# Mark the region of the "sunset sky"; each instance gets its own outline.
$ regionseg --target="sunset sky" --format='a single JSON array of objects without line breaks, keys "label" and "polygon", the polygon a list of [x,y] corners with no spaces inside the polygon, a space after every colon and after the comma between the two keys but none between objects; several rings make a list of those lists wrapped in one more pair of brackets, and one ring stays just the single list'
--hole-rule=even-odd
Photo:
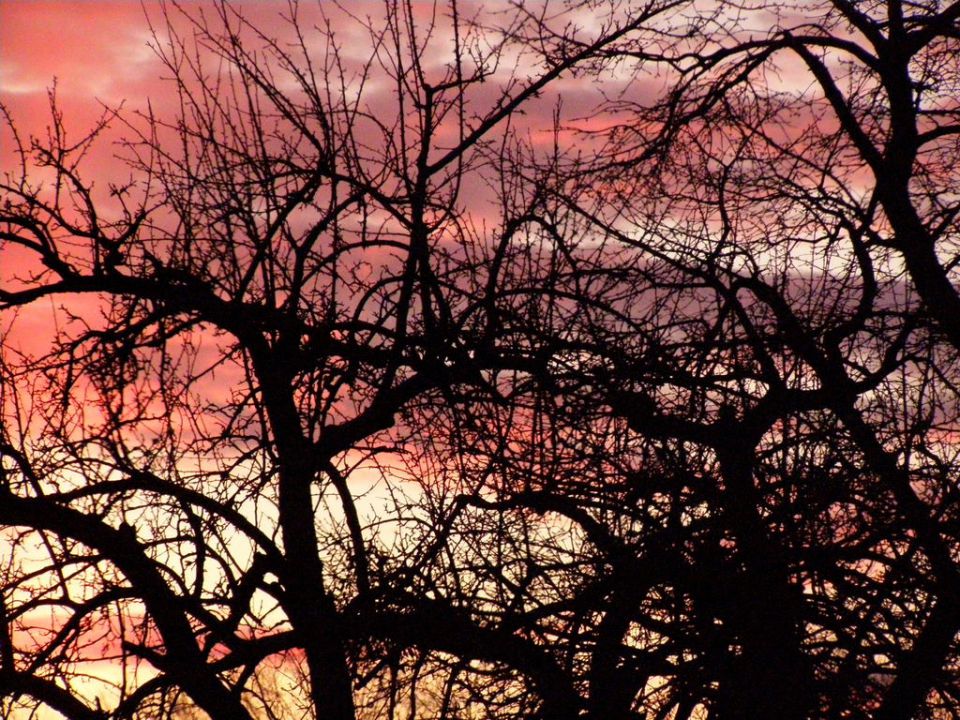
[{"label": "sunset sky", "polygon": [[[50,92],[54,87],[68,141],[80,141],[108,111],[120,110],[122,120],[114,120],[81,163],[80,173],[92,186],[102,209],[116,207],[107,185],[126,182],[131,174],[117,155],[123,153],[117,142],[132,134],[123,121],[137,122],[135,113],[150,109],[168,120],[177,114],[176,94],[169,72],[155,51],[156,37],[164,37],[162,2],[125,0],[74,2],[5,0],[0,1],[0,102],[7,108],[24,143],[32,135],[45,137],[51,126]],[[584,127],[600,101],[614,96],[623,83],[609,76],[601,87],[570,77],[561,77],[538,99],[524,103],[524,112],[511,118],[512,128],[529,127],[529,139],[534,145],[549,146],[553,141],[552,118],[559,104],[568,127]],[[298,5],[299,25],[312,29],[328,20],[332,25],[343,57],[360,65],[369,58],[370,32],[342,15],[332,4],[304,2]],[[39,353],[53,319],[51,303],[25,307],[12,327],[5,327],[7,346]],[[230,4],[266,36],[289,37],[288,3],[282,0],[250,2],[241,0]],[[412,5],[425,27],[436,12],[437,29],[425,56],[439,78],[450,58],[444,15],[450,11],[444,3],[422,2]],[[373,81],[365,86],[366,102],[373,112],[387,118],[396,112],[389,84]],[[479,224],[498,211],[478,185],[461,198]],[[470,89],[474,111],[482,115],[497,102],[500,86],[496,78]],[[0,262],[0,280],[26,270],[21,249],[7,247]],[[0,127],[0,171],[15,167],[17,161],[7,126]],[[517,58],[500,66],[501,79],[538,71]],[[358,17],[376,17],[384,11],[381,0],[367,0],[352,6]],[[490,6],[465,1],[458,6],[463,16],[487,11]],[[187,12],[211,12],[211,4],[193,1],[181,4]],[[588,32],[599,18],[582,15],[577,19]],[[650,90],[634,82],[629,91],[634,99]],[[320,57],[324,48],[307,33],[309,47]],[[86,298],[72,298],[71,311],[93,302]],[[169,15],[182,31],[186,25],[175,9]],[[380,28],[375,18],[371,27]]]},{"label": "sunset sky", "polygon": [[[169,75],[150,46],[152,41],[147,19],[160,21],[160,3],[152,1],[118,0],[63,1],[3,0],[0,4],[0,99],[12,112],[20,128],[42,133],[49,120],[48,93],[54,81],[68,131],[79,133],[91,126],[106,108],[143,109],[148,101],[161,109],[171,87],[162,79]],[[549,119],[554,102],[562,96],[565,113],[570,119],[589,112],[599,98],[594,89],[571,79],[560,79],[537,107],[544,113],[540,119]],[[286,1],[270,0],[262,2],[233,2],[262,32],[282,34],[286,25],[280,16],[288,11]],[[348,56],[356,49],[367,53],[368,39],[347,23],[340,23],[334,15],[339,42]],[[299,12],[306,26],[319,21],[318,3],[302,3]],[[379,0],[367,0],[353,5],[359,14],[376,16],[383,6]],[[427,18],[434,8],[433,2],[416,3]],[[460,3],[463,15],[476,11],[476,3]],[[205,5],[196,1],[183,4],[192,11]],[[3,149],[2,164],[10,163],[9,147]],[[443,63],[442,44],[432,58]],[[618,84],[611,80],[606,83],[608,92]],[[586,28],[595,19],[581,18]],[[492,97],[496,91],[492,82],[489,91]]]},{"label": "sunset sky", "polygon": [[[442,716],[477,717],[471,706],[535,717],[779,717],[800,720],[840,687],[823,717],[867,718],[849,707],[886,708],[877,718],[906,717],[958,662],[960,618],[956,487],[960,325],[957,155],[960,150],[960,3],[730,2],[699,0],[0,0],[0,716],[56,718],[49,706],[85,720],[140,716],[182,696],[217,719],[276,705],[289,718],[336,718],[425,717],[421,696]],[[303,704],[281,698],[278,681],[294,684]]]},{"label": "sunset sky", "polygon": [[97,116],[97,100],[109,105],[125,100],[147,97],[155,85],[159,67],[153,54],[147,46],[148,34],[145,27],[143,11],[138,2],[118,0],[111,2],[34,2],[30,0],[11,0],[0,3],[0,94],[19,119],[25,117],[35,127],[42,127],[46,119],[47,92],[55,78],[58,85],[58,96],[72,124],[80,128]]}]

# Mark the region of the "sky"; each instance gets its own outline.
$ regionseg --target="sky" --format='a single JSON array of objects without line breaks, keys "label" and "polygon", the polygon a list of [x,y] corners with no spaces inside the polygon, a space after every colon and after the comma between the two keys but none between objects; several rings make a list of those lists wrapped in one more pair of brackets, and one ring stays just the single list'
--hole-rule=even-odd
[{"label": "sky", "polygon": [[[0,0],[0,101],[10,114],[23,140],[32,135],[43,137],[51,126],[50,93],[55,86],[57,107],[62,113],[68,138],[81,139],[107,109],[123,107],[126,112],[141,109],[149,102],[160,109],[171,109],[171,84],[163,79],[168,72],[150,45],[151,36],[145,15],[158,19],[158,3],[124,0],[77,2],[18,0]],[[9,316],[0,318],[0,338],[5,353],[12,348],[34,355],[42,353],[50,337],[55,316],[64,317],[52,303],[33,303],[23,310],[11,326]],[[83,164],[87,178],[103,188],[110,181],[124,177],[124,165],[114,157],[116,141],[123,135],[122,126],[106,134]],[[257,27],[266,31],[282,26],[278,14],[287,8],[285,2],[244,3],[245,11],[256,17]],[[8,288],[9,276],[29,272],[18,252],[7,247],[0,249],[0,278]],[[18,161],[9,132],[0,129],[0,173],[15,169]],[[96,313],[99,301],[95,298],[68,297],[55,301],[69,307],[70,314]],[[87,665],[86,671],[111,679],[118,669],[110,662]],[[37,642],[44,642],[44,627],[56,627],[60,621],[52,616],[47,620],[36,618]],[[575,109],[579,97],[573,84],[566,84],[567,101]],[[543,115],[531,121],[549,120],[550,102],[543,104]],[[380,3],[369,2],[366,6],[375,11]],[[45,711],[40,718],[57,717]],[[349,52],[351,38],[343,39]],[[487,92],[495,98],[493,83]],[[355,38],[364,51],[363,38]],[[100,685],[89,683],[94,693]],[[188,3],[188,7],[200,7],[199,3]]]},{"label": "sky", "polygon": [[[68,140],[79,141],[108,110],[120,108],[126,118],[149,106],[169,118],[177,108],[169,71],[158,56],[150,29],[151,21],[163,35],[161,5],[156,0],[99,0],[58,2],[46,0],[0,0],[0,101],[11,115],[23,141],[32,135],[43,138],[51,128],[50,92],[55,87],[57,109],[61,112]],[[596,88],[568,77],[557,82],[537,103],[528,103],[524,114],[510,120],[534,128],[549,128],[555,105],[562,97],[565,114],[572,119],[589,112],[598,99]],[[116,155],[121,151],[115,143],[130,132],[116,121],[98,141],[81,166],[84,179],[92,182],[106,208],[113,202],[106,190],[109,182],[123,183],[130,175]],[[17,320],[16,336],[6,328],[6,343],[36,354],[54,308],[48,305],[28,307]],[[282,34],[288,29],[281,15],[289,10],[286,2],[279,0],[233,3],[265,34]],[[334,16],[339,42],[346,58],[365,59],[371,42],[364,32]],[[22,252],[6,248],[0,262],[0,281],[9,283],[11,275],[28,272]],[[0,126],[0,173],[15,168],[18,160],[8,128]],[[393,102],[376,82],[367,84],[368,105],[379,113],[395,113]],[[475,108],[489,108],[498,100],[498,83],[494,81],[473,87]],[[302,2],[301,13],[306,27],[321,21],[315,2]],[[481,188],[471,188],[471,212],[482,222],[481,213],[498,211],[477,201]],[[426,24],[435,6],[432,2],[415,3],[417,21]],[[376,0],[351,5],[359,13],[377,14],[383,3]],[[444,63],[445,37],[441,34],[434,53],[438,67]],[[210,11],[210,3],[191,1],[183,5],[191,12]],[[535,138],[549,144],[554,139],[549,131],[538,131]],[[476,11],[469,1],[459,4],[463,15]],[[584,19],[587,29],[595,19]],[[445,13],[445,3],[436,4]],[[71,300],[82,305],[85,299]]]},{"label": "sky", "polygon": [[[147,20],[160,21],[159,3],[154,0],[86,0],[0,0],[0,100],[11,109],[20,127],[41,132],[49,122],[48,93],[55,81],[58,103],[63,109],[68,129],[77,132],[89,127],[107,107],[142,108],[146,100],[162,99],[170,86],[162,79],[167,73],[153,49]],[[287,8],[285,0],[251,1],[235,3],[265,33],[282,32],[284,24],[280,16]],[[562,80],[558,85],[571,116],[589,109],[596,98],[592,92],[584,92],[584,85]],[[364,38],[337,27],[342,46],[349,52],[353,46],[366,50]],[[315,3],[303,3],[301,12],[310,24],[318,19]],[[372,0],[351,5],[367,13],[375,13],[382,3]],[[433,3],[416,3],[425,19]],[[193,0],[183,4],[192,11],[206,4]],[[9,148],[3,149],[2,163],[9,163]],[[464,15],[470,12],[471,3],[461,3]]]},{"label": "sky", "polygon": [[[148,102],[163,110],[171,110],[171,84],[163,79],[168,72],[153,49],[147,17],[158,18],[158,3],[127,0],[76,2],[20,0],[0,0],[0,102],[10,113],[24,137],[33,134],[42,136],[51,124],[50,93],[55,84],[58,107],[63,111],[67,133],[74,138],[81,138],[106,109],[123,106],[128,112],[144,108]],[[598,99],[597,91],[573,80],[562,80],[520,120],[532,127],[547,127],[560,92],[569,118],[587,114]],[[27,352],[37,352],[57,310],[48,305],[31,305],[18,319],[14,343],[8,325],[0,324],[0,342]],[[115,147],[109,142],[122,136],[122,126],[108,134],[84,164],[89,177],[103,187],[109,178],[123,178],[123,165],[114,157]],[[258,28],[268,33],[281,28],[279,13],[286,9],[286,3],[274,0],[242,4]],[[9,134],[0,129],[0,173],[15,167],[16,159]],[[21,270],[17,255],[7,249],[0,252],[0,281]],[[341,35],[347,55],[354,48],[365,50],[364,37]],[[479,107],[484,99],[494,103],[499,88],[493,82],[477,96]],[[392,108],[386,95],[374,92],[370,103],[382,102],[388,113]],[[779,77],[787,86],[804,80],[786,71]],[[362,6],[373,12],[380,3],[370,2]],[[317,5],[304,3],[307,14]],[[96,309],[96,299],[90,301],[89,309]],[[73,301],[72,313],[82,306]],[[188,7],[199,8],[200,3],[190,2]],[[428,3],[417,6],[422,9],[431,7]],[[616,88],[613,82],[605,90]]]},{"label": "sky", "polygon": [[[49,94],[55,82],[58,108],[63,111],[68,136],[80,139],[107,108],[142,109],[148,101],[162,110],[171,98],[171,85],[162,78],[168,72],[150,46],[151,36],[145,15],[157,18],[158,5],[152,1],[144,6],[134,0],[103,2],[49,2],[25,0],[0,0],[0,100],[11,114],[24,137],[30,134],[43,135],[51,124]],[[582,83],[566,79],[541,102],[531,106],[523,121],[533,127],[548,126],[558,91],[562,91],[565,108],[570,117],[587,113],[598,99],[594,88],[585,88]],[[85,164],[88,176],[102,185],[110,178],[122,177],[123,167],[114,157],[110,141],[120,137],[120,129],[106,136]],[[31,306],[18,321],[17,345],[28,353],[35,349],[31,340],[43,337],[55,310],[47,306]],[[283,2],[266,1],[243,5],[258,27],[267,33],[282,26],[278,14],[287,7]],[[8,135],[0,135],[0,173],[15,166],[16,160]],[[0,279],[17,270],[18,257],[8,252],[0,256]],[[496,83],[491,83],[486,92],[492,102],[497,93]],[[354,39],[348,36],[344,40],[348,54]],[[375,10],[379,3],[370,2],[365,6]],[[78,312],[76,300],[70,311]]]},{"label": "sky", "polygon": [[155,84],[160,66],[147,45],[148,35],[144,26],[144,13],[138,2],[118,0],[110,2],[57,2],[25,0],[4,0],[0,5],[0,96],[24,125],[40,129],[47,120],[47,92],[54,80],[57,84],[57,93],[72,124],[81,127],[98,115],[97,101],[113,105],[123,100],[147,96]]},{"label": "sky", "polygon": [[[50,94],[54,87],[68,139],[78,140],[95,125],[106,109],[125,104],[138,104],[160,92],[162,67],[148,45],[149,38],[143,7],[135,0],[60,2],[45,0],[0,0],[0,102],[9,112],[24,143],[30,135],[45,137],[51,126]],[[7,345],[13,340],[27,352],[39,350],[38,340],[50,324],[52,307],[30,307],[17,319],[16,337],[4,336]],[[114,150],[107,137],[85,161],[85,171],[97,181],[120,176],[122,166],[114,157]],[[0,130],[0,173],[16,167],[18,160],[6,123]],[[7,281],[11,274],[27,271],[22,255],[6,247],[0,260],[0,279]],[[5,325],[0,332],[10,331]]]}]

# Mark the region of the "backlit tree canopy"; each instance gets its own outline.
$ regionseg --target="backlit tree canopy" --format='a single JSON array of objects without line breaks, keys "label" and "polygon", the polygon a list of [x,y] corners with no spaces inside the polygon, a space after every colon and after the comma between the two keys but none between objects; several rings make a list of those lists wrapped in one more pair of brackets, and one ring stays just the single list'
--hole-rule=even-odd
[{"label": "backlit tree canopy", "polygon": [[199,2],[146,5],[141,25],[163,84],[148,98],[130,98],[79,131],[51,89],[47,120],[27,122],[13,92],[4,93],[0,219],[0,710],[4,717],[283,719],[569,718],[678,720],[960,718],[960,356],[960,3],[618,1],[477,3],[389,1],[381,4]]}]

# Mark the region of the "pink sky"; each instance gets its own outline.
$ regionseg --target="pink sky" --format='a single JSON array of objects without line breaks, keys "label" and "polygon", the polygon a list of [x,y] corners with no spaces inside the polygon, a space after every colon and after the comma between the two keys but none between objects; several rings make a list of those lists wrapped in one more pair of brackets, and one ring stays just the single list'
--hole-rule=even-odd
[{"label": "pink sky", "polygon": [[[79,140],[95,124],[106,108],[123,107],[127,118],[150,103],[161,116],[172,117],[176,110],[168,71],[150,46],[152,39],[146,15],[161,28],[159,2],[148,0],[145,10],[137,0],[73,2],[0,0],[0,100],[11,113],[23,140],[32,134],[44,137],[51,123],[48,93],[54,81],[68,139]],[[527,103],[524,115],[512,119],[515,128],[521,123],[534,129],[534,139],[549,143],[554,139],[549,130],[554,105],[561,96],[568,118],[588,113],[599,98],[592,84],[562,77],[538,103]],[[125,182],[129,172],[114,156],[119,150],[112,142],[129,133],[117,122],[114,129],[100,139],[81,167],[84,178],[93,182],[105,207],[113,202],[107,194],[107,182]],[[233,3],[266,34],[284,34],[287,3],[281,0]],[[27,339],[27,349],[36,351],[44,333],[36,331],[50,324],[52,306],[48,303],[26,308],[18,322],[17,334]],[[345,55],[365,60],[370,41],[362,29],[345,24],[336,31]],[[495,81],[471,88],[472,107],[482,115],[497,102],[500,89]],[[9,285],[11,275],[29,271],[23,252],[7,248],[0,264],[0,279]],[[367,96],[368,105],[379,115],[397,112],[392,99],[375,84]],[[0,128],[0,172],[14,167],[17,161],[6,127]],[[477,202],[485,193],[481,187],[471,188],[471,215],[479,220],[497,209],[485,201]],[[308,28],[320,20],[316,3],[302,3],[301,13]],[[444,31],[440,31],[431,56],[440,65],[447,61]],[[424,26],[435,6],[431,1],[416,4]],[[379,1],[359,4],[357,12],[377,14],[383,8]],[[189,12],[210,11],[211,3],[186,2]],[[71,298],[71,309],[87,303],[87,299]],[[470,3],[461,4],[461,14],[473,13]],[[448,11],[443,3],[439,3],[440,14]],[[323,9],[337,12],[329,4]]]},{"label": "pink sky", "polygon": [[[168,103],[171,87],[162,78],[168,72],[149,45],[151,36],[142,5],[136,0],[58,1],[0,0],[0,103],[7,107],[24,135],[43,135],[50,120],[48,92],[56,77],[58,102],[64,113],[67,131],[77,139],[96,122],[105,107],[123,106],[129,110],[142,109],[149,100],[166,118],[174,114],[176,107]],[[539,132],[549,127],[551,113],[557,100],[562,97],[567,117],[588,115],[598,100],[597,88],[581,81],[562,78],[537,102],[526,107],[526,114],[514,119]],[[15,334],[2,337],[9,328],[8,318],[0,318],[0,337],[7,345],[38,353],[49,340],[51,320],[55,313],[52,303],[37,303],[25,309],[16,323]],[[118,138],[123,129],[118,127],[86,162],[87,177],[96,180],[103,191],[108,179],[124,179],[123,165],[114,158],[110,140]],[[247,0],[243,11],[256,17],[257,27],[268,33],[281,29],[279,14],[288,8],[283,0]],[[470,90],[477,111],[482,114],[497,102],[497,82]],[[7,249],[0,250],[0,282],[7,282],[12,273],[24,272],[18,252]],[[495,210],[482,189],[470,188],[471,216],[479,221]],[[97,313],[100,301],[95,297],[66,297],[56,302],[70,303],[73,313]],[[14,166],[16,161],[6,130],[0,129],[0,173]],[[223,369],[215,389],[210,383],[204,390],[228,393],[232,382],[242,381],[236,366]],[[396,108],[387,92],[373,92],[368,99],[370,106],[389,116]],[[366,48],[364,36],[347,39],[345,47],[362,55]],[[809,82],[805,74],[784,73],[784,84]],[[156,17],[159,8],[156,1],[147,2],[147,13]],[[380,3],[370,2],[358,6],[375,13]],[[304,12],[316,14],[316,3],[304,3]],[[548,133],[536,136],[549,144],[553,137]],[[197,10],[203,3],[192,1],[186,6]],[[488,0],[492,6],[504,0]]]},{"label": "pink sky", "polygon": [[67,111],[69,122],[81,128],[98,114],[95,99],[111,105],[123,99],[141,97],[147,93],[160,68],[148,47],[142,10],[138,2],[32,2],[15,0],[0,3],[0,96],[19,118],[27,117],[30,124],[39,123],[45,114],[46,92],[55,77],[58,83],[58,94]]},{"label": "pink sky", "polygon": [[[82,131],[98,117],[104,104],[113,108],[123,102],[128,109],[142,108],[147,100],[161,101],[167,85],[160,78],[167,73],[149,45],[151,39],[143,7],[137,0],[50,1],[8,0],[0,3],[0,101],[9,106],[21,127],[41,131],[48,121],[47,92],[56,78],[58,95],[69,130]],[[588,85],[562,79],[551,91],[541,109],[547,114],[561,91],[568,116],[589,112],[598,97]],[[263,31],[282,33],[284,24],[279,15],[286,12],[287,3],[279,0],[233,3]],[[362,47],[365,52],[368,43],[351,28],[336,29],[348,56],[353,48]],[[301,12],[311,26],[318,18],[315,3],[303,3]],[[159,20],[159,2],[147,0],[146,12],[155,21]],[[381,4],[377,1],[357,4],[364,13],[376,13]],[[194,1],[183,4],[192,12],[206,4]],[[434,3],[426,2],[417,4],[425,16]],[[496,83],[490,83],[483,91],[495,95]],[[462,14],[470,13],[470,3],[463,3]],[[5,148],[2,163],[10,162]]]}]

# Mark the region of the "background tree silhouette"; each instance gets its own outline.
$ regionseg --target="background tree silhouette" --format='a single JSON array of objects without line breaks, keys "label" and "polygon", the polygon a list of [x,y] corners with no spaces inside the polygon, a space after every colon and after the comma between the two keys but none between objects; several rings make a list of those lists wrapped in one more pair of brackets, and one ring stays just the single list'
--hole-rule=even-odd
[{"label": "background tree silhouette", "polygon": [[595,618],[569,632],[571,658],[591,658],[582,674],[587,713],[595,717],[692,716],[701,708],[712,717],[952,717],[956,706],[956,453],[955,343],[950,326],[956,291],[956,170],[946,158],[956,154],[957,6],[866,6],[836,2],[779,8],[765,5],[722,7],[676,36],[668,54],[654,46],[615,49],[623,63],[665,63],[675,74],[661,100],[612,99],[605,148],[587,159],[571,155],[543,170],[543,229],[550,255],[530,267],[549,268],[525,308],[512,316],[542,362],[531,371],[549,416],[568,430],[563,451],[607,462],[591,474],[570,461],[571,477],[549,472],[532,494],[526,486],[501,503],[558,512],[577,524],[605,563],[582,577],[582,592],[601,587]]},{"label": "background tree silhouette", "polygon": [[[266,31],[239,5],[170,6],[151,18],[154,50],[167,69],[174,108],[111,113],[79,143],[68,136],[53,94],[48,137],[24,137],[7,111],[7,138],[21,165],[4,179],[0,247],[16,271],[4,271],[0,522],[5,527],[0,682],[7,710],[44,705],[68,717],[241,717],[950,718],[958,716],[957,317],[958,5],[824,2],[797,5],[652,3],[513,4],[495,11],[391,2],[367,18],[340,8],[287,6],[283,30]],[[98,138],[122,127],[125,172],[105,188],[84,170]],[[53,297],[48,336],[24,349],[17,330]],[[113,675],[90,680],[106,659]]]}]

